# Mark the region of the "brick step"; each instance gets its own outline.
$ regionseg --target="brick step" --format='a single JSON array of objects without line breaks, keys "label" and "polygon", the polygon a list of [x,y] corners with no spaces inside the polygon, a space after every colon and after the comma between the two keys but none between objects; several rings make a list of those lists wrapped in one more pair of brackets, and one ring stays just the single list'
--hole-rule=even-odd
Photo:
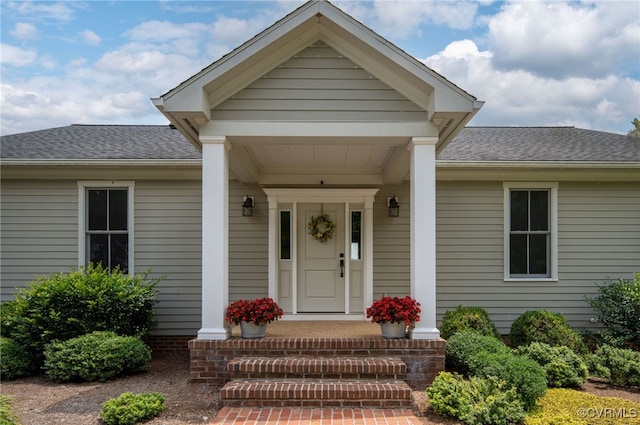
[{"label": "brick step", "polygon": [[411,389],[404,381],[392,380],[354,380],[296,379],[251,379],[249,380],[233,380],[224,385],[221,391],[221,397],[225,406],[236,407],[356,407],[369,408],[373,407],[390,408],[411,407]]},{"label": "brick step", "polygon": [[350,379],[403,379],[407,371],[406,363],[399,358],[393,357],[303,357],[242,357],[232,359],[228,364],[227,369],[235,379],[246,378],[314,378]]}]

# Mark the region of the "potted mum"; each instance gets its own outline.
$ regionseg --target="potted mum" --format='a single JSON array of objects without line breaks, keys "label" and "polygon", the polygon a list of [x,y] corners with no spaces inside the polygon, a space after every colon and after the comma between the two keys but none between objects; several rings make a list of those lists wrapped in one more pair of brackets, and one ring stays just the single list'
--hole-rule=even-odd
[{"label": "potted mum", "polygon": [[382,336],[386,338],[405,338],[407,327],[411,326],[420,319],[421,310],[420,305],[417,301],[409,296],[403,298],[386,296],[374,302],[366,311],[366,315],[372,322],[381,324]]},{"label": "potted mum", "polygon": [[284,315],[282,308],[271,298],[260,298],[251,301],[243,299],[232,302],[227,308],[226,317],[226,321],[236,325],[240,324],[243,338],[260,338],[266,336],[266,325],[271,322],[278,319]]}]

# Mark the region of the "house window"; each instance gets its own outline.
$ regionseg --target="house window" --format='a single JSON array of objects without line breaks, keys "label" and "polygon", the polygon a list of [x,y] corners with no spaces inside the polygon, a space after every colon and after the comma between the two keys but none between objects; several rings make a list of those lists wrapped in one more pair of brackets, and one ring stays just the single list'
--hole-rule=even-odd
[{"label": "house window", "polygon": [[291,211],[287,210],[281,210],[280,213],[280,260],[291,260],[291,248],[292,244],[291,237]]},{"label": "house window", "polygon": [[530,184],[532,185],[511,184],[505,186],[505,279],[509,280],[528,279],[557,279],[557,239],[556,222],[557,210],[556,206],[557,192],[557,185]]},{"label": "house window", "polygon": [[362,260],[362,211],[351,211],[351,260]]},{"label": "house window", "polygon": [[129,273],[132,269],[132,246],[133,184],[119,185],[115,182],[100,186],[88,182],[79,184],[81,190],[80,217],[81,234],[80,243],[80,264],[85,265],[89,263],[101,264],[110,271],[116,268]]}]

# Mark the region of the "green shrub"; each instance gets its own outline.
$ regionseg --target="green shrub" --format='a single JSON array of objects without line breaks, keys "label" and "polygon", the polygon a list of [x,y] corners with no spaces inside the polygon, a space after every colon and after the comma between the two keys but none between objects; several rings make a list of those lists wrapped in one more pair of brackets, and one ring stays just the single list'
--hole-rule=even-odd
[{"label": "green shrub", "polygon": [[134,394],[130,392],[125,392],[118,397],[107,401],[104,403],[100,412],[100,418],[108,425],[133,425],[144,420],[149,419],[157,415],[165,409],[165,396],[156,392],[148,393]]},{"label": "green shrub", "polygon": [[581,391],[570,389],[559,389],[549,389],[545,395],[538,401],[539,408],[525,417],[524,425],[602,425],[637,424],[640,413],[640,403],[624,399],[612,397],[601,397]]},{"label": "green shrub", "polygon": [[99,331],[61,342],[54,342],[46,346],[44,367],[47,374],[50,378],[62,381],[78,380],[93,381],[104,381],[117,375],[135,373],[146,371],[151,357],[151,351],[139,338],[130,336],[119,336],[112,332],[102,332]]},{"label": "green shrub", "polygon": [[86,268],[80,268],[67,273],[60,273],[40,278],[16,294],[16,299],[2,309],[3,334],[15,340],[29,351],[36,360],[38,365],[42,365],[42,355],[45,345],[56,340],[62,341],[95,331],[112,331],[120,335],[145,336],[152,330],[155,322],[153,307],[155,302],[157,280],[148,279],[147,274],[132,276],[126,275],[117,270],[109,272],[99,265],[91,265]]},{"label": "green shrub", "polygon": [[518,347],[522,345],[527,345],[533,342],[541,342],[553,346],[567,346],[575,352],[581,354],[586,352],[586,348],[580,335],[570,327],[565,317],[559,313],[555,313],[544,310],[537,310],[533,311],[528,311],[519,316],[512,324],[510,334],[510,340],[513,347]]},{"label": "green shrub", "polygon": [[441,372],[427,390],[430,404],[436,413],[443,416],[455,417],[470,425],[503,425],[519,423],[523,420],[525,416],[522,404],[514,389],[504,390],[504,383],[492,377],[488,378],[472,377],[467,383],[460,374]]},{"label": "green shrub", "polygon": [[468,306],[459,306],[454,310],[450,310],[446,312],[443,318],[441,329],[440,329],[442,338],[447,339],[459,331],[468,330],[473,330],[483,335],[494,336],[497,338],[501,337],[494,323],[489,317],[488,313],[482,307]]},{"label": "green shrub", "polygon": [[635,386],[640,387],[640,352],[629,349],[623,349],[607,345],[603,345],[597,349],[593,356],[590,357],[590,369],[595,375],[600,376],[608,380],[611,384],[623,386]]},{"label": "green shrub", "polygon": [[19,344],[10,338],[0,337],[0,375],[3,380],[9,380],[27,376],[32,372],[33,368],[31,358],[25,349]]},{"label": "green shrub", "polygon": [[482,335],[474,331],[461,331],[453,335],[448,339],[445,354],[445,360],[446,368],[460,373],[464,375],[468,375],[473,361],[478,354],[482,352],[493,353],[509,353],[511,350],[502,341],[492,336]]},{"label": "green shrub", "polygon": [[561,346],[555,347],[542,343],[532,343],[528,345],[519,347],[515,354],[527,356],[535,361],[543,367],[546,373],[547,382],[549,387],[578,387],[584,383],[588,376],[588,369],[584,360],[583,360],[567,347]]},{"label": "green shrub", "polygon": [[482,352],[473,360],[470,373],[475,376],[486,377],[493,376],[500,380],[505,382],[506,388],[514,388],[522,401],[524,408],[528,411],[535,407],[536,400],[544,394],[547,388],[546,374],[544,369],[537,363],[528,357],[516,355],[512,353],[492,353]]},{"label": "green shrub", "polygon": [[595,311],[599,321],[605,328],[601,334],[607,342],[620,346],[628,341],[640,346],[640,272],[634,274],[634,280],[620,279],[605,286],[598,286],[599,297],[591,299],[587,298],[587,301]]},{"label": "green shrub", "polygon": [[0,425],[20,425],[20,421],[18,417],[13,412],[13,399],[5,395],[0,394]]}]

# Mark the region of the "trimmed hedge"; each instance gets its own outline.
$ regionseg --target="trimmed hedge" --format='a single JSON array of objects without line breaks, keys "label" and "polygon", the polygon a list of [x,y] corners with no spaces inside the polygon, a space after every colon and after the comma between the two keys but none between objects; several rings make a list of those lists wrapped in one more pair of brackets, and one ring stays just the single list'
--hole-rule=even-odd
[{"label": "trimmed hedge", "polygon": [[136,394],[129,392],[125,392],[118,397],[107,401],[104,403],[100,412],[100,418],[108,425],[133,425],[156,416],[165,409],[165,399],[164,395],[156,392]]},{"label": "trimmed hedge", "polygon": [[456,333],[448,339],[445,351],[445,362],[447,370],[452,370],[460,373],[464,375],[469,375],[470,371],[477,356],[482,352],[491,353],[510,353],[511,350],[505,345],[503,341],[491,336],[482,335],[474,331],[469,330]]},{"label": "trimmed hedge", "polygon": [[584,383],[588,376],[588,368],[584,361],[568,348],[563,346],[555,347],[542,343],[532,343],[528,345],[519,347],[515,352],[519,355],[523,355],[532,359],[545,369],[548,387],[578,387]]},{"label": "trimmed hedge", "polygon": [[480,352],[472,363],[470,372],[472,376],[488,377],[493,376],[505,382],[506,388],[514,388],[522,401],[525,410],[529,411],[534,408],[537,400],[544,394],[547,389],[547,383],[545,370],[540,365],[530,358],[509,353],[494,353]]},{"label": "trimmed hedge", "polygon": [[109,271],[98,265],[91,265],[85,268],[79,268],[67,273],[60,273],[39,278],[27,287],[16,294],[16,299],[7,303],[1,308],[3,333],[25,347],[38,366],[42,365],[44,346],[51,342],[61,341],[80,336],[95,331],[111,331],[118,334],[143,337],[150,334],[155,325],[154,309],[156,292],[155,287],[160,279],[148,279],[148,273],[134,276],[127,275],[118,270]]},{"label": "trimmed hedge", "polygon": [[497,338],[501,338],[496,326],[490,318],[487,312],[483,308],[475,306],[459,306],[454,310],[450,310],[445,313],[440,331],[443,339],[448,339],[453,335],[458,332],[466,330],[473,330],[483,335],[492,336]]},{"label": "trimmed hedge", "polygon": [[142,372],[148,370],[148,364],[151,359],[151,351],[139,338],[130,336],[119,336],[112,332],[102,332],[98,331],[62,342],[55,342],[48,345],[45,349],[45,359],[44,366],[46,373],[50,378],[61,381],[104,381],[118,375]]},{"label": "trimmed hedge", "polygon": [[27,376],[32,372],[33,366],[31,358],[26,350],[22,346],[12,339],[4,337],[0,337],[0,375],[3,380],[9,380]]},{"label": "trimmed hedge", "polygon": [[511,345],[515,348],[535,342],[539,342],[554,346],[566,346],[576,353],[586,353],[586,347],[580,335],[570,327],[566,318],[562,314],[551,312],[544,310],[528,311],[519,316],[512,324],[510,334],[510,339]]}]

